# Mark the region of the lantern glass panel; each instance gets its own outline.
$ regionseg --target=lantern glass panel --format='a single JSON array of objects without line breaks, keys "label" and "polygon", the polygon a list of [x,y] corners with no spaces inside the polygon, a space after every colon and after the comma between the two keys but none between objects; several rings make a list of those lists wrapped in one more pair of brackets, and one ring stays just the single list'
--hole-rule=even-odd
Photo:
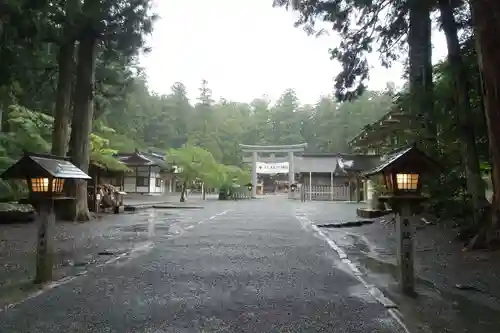
[{"label": "lantern glass panel", "polygon": [[45,193],[49,192],[49,179],[47,178],[32,178],[31,181],[31,188],[32,192],[39,193]]},{"label": "lantern glass panel", "polygon": [[59,178],[55,178],[53,181],[53,192],[56,193],[61,193],[63,192],[64,184],[64,179]]},{"label": "lantern glass panel", "polygon": [[397,173],[396,175],[397,189],[403,191],[415,191],[418,189],[419,175],[420,174],[418,174]]}]

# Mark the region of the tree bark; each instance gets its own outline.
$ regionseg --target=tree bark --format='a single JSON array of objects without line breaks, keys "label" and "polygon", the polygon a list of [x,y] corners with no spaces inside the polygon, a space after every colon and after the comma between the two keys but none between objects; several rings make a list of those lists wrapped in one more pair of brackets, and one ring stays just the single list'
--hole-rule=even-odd
[{"label": "tree bark", "polygon": [[[84,172],[88,172],[90,160],[90,143],[89,136],[92,126],[93,112],[95,71],[97,47],[97,36],[90,28],[82,34],[78,48],[78,57],[77,74],[74,99],[74,106],[71,130],[70,149],[70,155],[72,162]],[[74,220],[84,221],[92,218],[88,209],[87,192],[87,182],[82,180],[76,180],[73,185],[73,193],[76,198],[71,207],[70,213]]]},{"label": "tree bark", "polygon": [[454,81],[455,85],[455,99],[457,103],[457,113],[459,126],[460,140],[464,148],[462,152],[463,163],[465,171],[467,188],[468,192],[471,197],[472,204],[474,211],[473,217],[475,228],[479,225],[482,215],[482,211],[488,204],[485,195],[485,189],[480,170],[480,165],[477,150],[473,115],[470,103],[470,83],[467,73],[467,69],[464,63],[459,42],[457,26],[453,12],[453,6],[451,0],[440,0],[439,5],[442,27],[446,37],[448,52],[448,60]]},{"label": "tree bark", "polygon": [[[493,195],[491,210],[491,217],[476,237],[474,243],[484,243],[486,246],[494,236],[494,229],[496,228],[500,214],[500,125],[500,49],[498,46],[498,39],[496,35],[500,29],[500,1],[494,0],[471,0],[471,8],[477,46],[478,61],[482,84],[482,91],[484,99],[484,103],[485,115],[488,133],[490,151],[492,162],[492,173]],[[484,244],[479,245],[470,247],[479,247]]]},{"label": "tree bark", "polygon": [[410,24],[408,36],[409,50],[409,90],[411,98],[410,108],[410,112],[418,117],[423,126],[421,134],[422,142],[430,154],[434,155],[437,150],[436,144],[437,134],[437,130],[432,121],[432,113],[434,108],[433,93],[432,68],[431,20],[430,15],[431,3],[427,0],[409,0],[409,16]]},{"label": "tree bark", "polygon": [[70,126],[70,113],[71,99],[73,80],[74,55],[75,47],[75,42],[72,40],[62,44],[59,49],[58,62],[59,69],[54,120],[54,124],[52,140],[52,154],[59,156],[65,156],[67,152]]},{"label": "tree bark", "polygon": [[185,200],[186,195],[187,183],[188,182],[183,182],[181,189],[181,193],[180,202],[185,202],[186,198]]},{"label": "tree bark", "polygon": [[73,74],[75,63],[74,59],[75,51],[75,32],[72,23],[75,15],[75,11],[80,7],[78,0],[67,0],[65,6],[65,21],[61,30],[61,38],[59,46],[58,61],[58,79],[56,95],[56,101],[54,113],[54,122],[52,140],[52,154],[59,156],[66,156],[68,148],[71,118],[71,106],[72,90],[74,82],[74,78]]}]

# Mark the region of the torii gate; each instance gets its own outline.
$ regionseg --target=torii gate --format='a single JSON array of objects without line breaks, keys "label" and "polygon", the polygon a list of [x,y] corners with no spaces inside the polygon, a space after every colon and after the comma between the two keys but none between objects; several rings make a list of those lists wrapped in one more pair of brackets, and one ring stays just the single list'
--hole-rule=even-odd
[{"label": "torii gate", "polygon": [[[294,168],[294,152],[303,152],[306,147],[307,147],[307,143],[300,143],[302,144],[286,145],[260,146],[261,145],[248,145],[240,144],[242,151],[248,153],[252,153],[251,161],[252,165],[252,198],[256,198],[257,192],[256,193],[257,187],[257,171],[258,153],[270,153],[274,155],[274,153],[288,153],[289,170],[288,175],[289,180],[290,184],[293,184],[295,180],[294,177],[295,173]],[[293,194],[289,190],[289,198],[293,198]],[[273,156],[271,156],[272,161],[275,162],[277,158]]]}]

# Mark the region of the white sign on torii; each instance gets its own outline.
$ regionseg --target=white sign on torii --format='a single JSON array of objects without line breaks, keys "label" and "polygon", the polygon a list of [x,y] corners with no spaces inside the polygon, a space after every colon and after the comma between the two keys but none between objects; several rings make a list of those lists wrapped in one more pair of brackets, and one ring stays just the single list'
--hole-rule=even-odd
[{"label": "white sign on torii", "polygon": [[271,163],[257,162],[256,164],[257,170],[257,174],[269,174],[288,173],[289,171],[289,162],[275,163]]},{"label": "white sign on torii", "polygon": [[[294,161],[294,152],[303,152],[307,145],[307,143],[301,143],[303,144],[287,145],[264,146],[254,145],[248,145],[240,144],[242,151],[252,153],[252,198],[256,198],[257,192],[256,193],[257,183],[257,173],[263,173],[273,174],[280,173],[288,173],[289,184],[293,184],[295,182]],[[279,163],[268,163],[258,162],[258,153],[287,153],[289,162]],[[293,198],[294,193],[289,190],[289,198]],[[263,166],[259,171],[258,165]]]}]

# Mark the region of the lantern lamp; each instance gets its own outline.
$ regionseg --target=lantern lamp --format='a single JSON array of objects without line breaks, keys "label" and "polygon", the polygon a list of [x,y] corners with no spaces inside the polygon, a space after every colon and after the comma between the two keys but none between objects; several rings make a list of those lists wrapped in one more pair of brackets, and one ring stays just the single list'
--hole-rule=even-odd
[{"label": "lantern lamp", "polygon": [[44,177],[37,178],[29,178],[28,183],[29,185],[29,189],[32,194],[40,195],[44,194],[54,196],[62,195],[64,192],[64,179],[60,178]]},{"label": "lantern lamp", "polygon": [[419,173],[415,172],[407,172],[395,171],[392,170],[384,172],[384,179],[387,190],[389,195],[421,194],[420,193],[421,186],[420,182],[421,178]]},{"label": "lantern lamp", "polygon": [[249,183],[245,186],[247,187],[249,191],[251,191],[253,187],[253,184],[251,183]]},{"label": "lantern lamp", "polygon": [[420,178],[418,173],[397,173],[396,176],[396,183],[398,191],[411,192],[417,192],[420,188],[419,184],[419,180]]},{"label": "lantern lamp", "polygon": [[50,182],[49,178],[30,178],[29,181],[29,188],[32,193],[48,193],[49,191],[49,182]]},{"label": "lantern lamp", "polygon": [[297,188],[297,185],[295,184],[291,184],[290,188],[292,192],[295,192]]},{"label": "lantern lamp", "polygon": [[46,177],[38,177],[36,178],[28,178],[28,183],[30,194],[36,196],[56,197],[60,196],[64,194],[64,178]]}]

